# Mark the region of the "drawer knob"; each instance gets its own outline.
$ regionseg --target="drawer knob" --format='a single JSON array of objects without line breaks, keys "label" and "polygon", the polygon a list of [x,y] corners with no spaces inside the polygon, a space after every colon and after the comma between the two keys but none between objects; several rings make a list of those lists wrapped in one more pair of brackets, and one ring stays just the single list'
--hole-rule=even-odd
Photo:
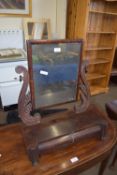
[{"label": "drawer knob", "polygon": [[20,74],[19,79],[19,81],[22,82],[23,80],[23,78]]}]

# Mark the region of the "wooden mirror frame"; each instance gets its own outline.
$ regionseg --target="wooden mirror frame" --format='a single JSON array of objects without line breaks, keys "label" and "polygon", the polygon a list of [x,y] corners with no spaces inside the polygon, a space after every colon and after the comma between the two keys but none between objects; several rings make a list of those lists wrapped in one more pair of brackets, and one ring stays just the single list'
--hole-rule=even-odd
[{"label": "wooden mirror frame", "polygon": [[[78,41],[74,40],[75,41],[71,40],[60,40],[40,41],[38,41],[32,40],[27,42],[28,58],[29,75],[29,81],[30,85],[31,95],[32,106],[33,110],[37,108],[40,108],[40,105],[39,107],[37,106],[36,108],[36,104],[35,89],[35,83],[36,83],[34,79],[33,60],[33,49],[32,51],[34,45],[38,46],[38,45],[43,47],[45,45],[49,47],[52,47],[53,44],[53,48],[55,43],[55,47],[62,47],[60,46],[58,45],[60,44],[78,44],[78,48],[80,45],[80,52],[76,57],[80,58],[79,59],[77,63],[74,63],[78,65],[77,72],[78,74],[76,80],[77,81],[76,84],[77,88],[76,86],[75,99],[70,101],[73,102],[77,101],[78,93],[79,80],[81,68],[81,64],[82,54],[83,41],[81,40],[76,40]],[[58,105],[60,104],[60,105],[65,103],[69,103],[66,101],[65,102],[61,102],[56,104],[49,105],[43,104],[45,105],[41,107],[44,108],[45,108]],[[53,54],[57,54],[59,53],[54,53],[53,49],[52,52]],[[47,56],[47,52],[46,54],[44,53],[45,55],[43,56]],[[40,89],[41,84],[38,88]],[[50,66],[52,65],[48,65],[48,67]],[[59,62],[57,65],[60,64]],[[40,73],[39,76],[41,76]],[[58,57],[57,59],[59,59]]]}]

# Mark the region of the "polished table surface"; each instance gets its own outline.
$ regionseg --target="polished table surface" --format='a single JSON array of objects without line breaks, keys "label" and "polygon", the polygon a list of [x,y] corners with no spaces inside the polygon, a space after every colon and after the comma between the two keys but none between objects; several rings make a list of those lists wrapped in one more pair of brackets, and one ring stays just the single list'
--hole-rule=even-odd
[{"label": "polished table surface", "polygon": [[[52,149],[51,153],[46,154],[41,156],[39,163],[35,166],[32,166],[31,162],[28,158],[21,130],[22,126],[22,123],[11,125],[4,126],[0,128],[0,175],[33,175],[75,175],[84,170],[94,165],[98,162],[104,160],[110,153],[116,141],[116,130],[114,126],[106,116],[102,114],[102,117],[105,117],[109,124],[108,126],[107,137],[105,140],[100,140],[96,138],[85,139],[81,141],[81,142],[69,147],[54,151]],[[70,160],[76,156],[79,160],[73,163]]]}]

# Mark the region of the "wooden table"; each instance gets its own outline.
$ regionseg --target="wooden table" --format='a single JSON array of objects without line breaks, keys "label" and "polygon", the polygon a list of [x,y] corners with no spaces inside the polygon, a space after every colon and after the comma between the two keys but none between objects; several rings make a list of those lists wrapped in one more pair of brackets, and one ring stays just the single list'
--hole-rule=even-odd
[{"label": "wooden table", "polygon": [[[0,155],[1,153],[0,160],[0,175],[30,175],[28,174],[35,175],[75,175],[86,169],[107,158],[109,155],[116,141],[116,130],[115,128],[108,118],[107,119],[109,124],[108,131],[108,138],[104,140],[103,141],[95,138],[87,139],[85,139],[79,143],[75,144],[74,146],[70,146],[67,148],[55,151],[50,154],[43,155],[40,159],[40,163],[36,166],[32,166],[32,165],[28,158],[24,144],[23,137],[21,131],[21,123],[13,125],[5,126],[0,128]],[[80,160],[73,163],[69,160],[74,157],[78,157]],[[104,161],[102,165],[106,164],[105,163]],[[101,170],[103,170],[103,167],[101,167]]]}]

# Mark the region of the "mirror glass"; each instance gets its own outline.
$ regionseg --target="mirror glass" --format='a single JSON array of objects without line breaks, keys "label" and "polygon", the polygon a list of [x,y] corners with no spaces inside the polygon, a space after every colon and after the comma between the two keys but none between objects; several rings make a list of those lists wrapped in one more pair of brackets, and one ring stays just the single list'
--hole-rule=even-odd
[{"label": "mirror glass", "polygon": [[55,41],[47,43],[40,42],[40,43],[36,42],[36,43],[32,42],[31,45],[31,51],[32,55],[30,57],[31,61],[28,62],[32,63],[32,65],[31,70],[32,70],[31,74],[33,84],[31,84],[31,86],[33,94],[32,94],[34,101],[34,106],[35,108],[39,108],[51,106],[68,102],[75,101],[77,96],[78,76],[79,78],[80,61],[82,44],[83,43],[79,41],[69,42],[54,42]]}]

